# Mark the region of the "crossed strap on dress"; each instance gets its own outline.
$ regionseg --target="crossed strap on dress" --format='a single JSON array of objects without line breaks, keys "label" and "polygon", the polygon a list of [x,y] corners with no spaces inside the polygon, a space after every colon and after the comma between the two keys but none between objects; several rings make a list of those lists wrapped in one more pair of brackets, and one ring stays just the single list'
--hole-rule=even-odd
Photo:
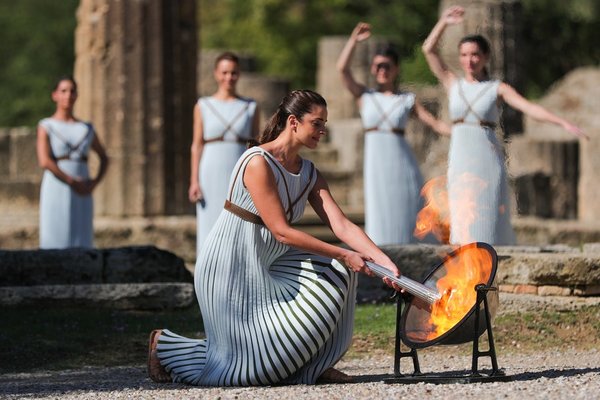
[{"label": "crossed strap on dress", "polygon": [[55,161],[66,160],[71,160],[71,155],[76,152],[80,155],[79,159],[75,159],[72,161],[78,161],[87,162],[88,158],[86,154],[83,154],[80,148],[88,137],[88,136],[92,134],[92,130],[89,125],[85,125],[89,127],[87,132],[80,141],[73,145],[65,138],[56,131],[49,127],[47,128],[49,133],[55,136],[59,140],[65,144],[69,149],[67,153],[61,156],[53,156]]},{"label": "crossed strap on dress", "polygon": [[293,208],[303,196],[309,188],[314,176],[315,170],[314,164],[311,163],[310,177],[306,185],[298,197],[293,202],[292,200],[284,173],[278,164],[276,159],[266,151],[257,150],[246,155],[246,157],[242,160],[231,185],[229,196],[225,201],[224,208],[234,214],[246,221],[259,225],[265,225],[261,217],[231,202],[234,187],[242,167],[249,158],[257,154],[267,154],[273,161],[283,180],[288,200],[288,207],[285,213],[287,221],[291,223],[293,216]]},{"label": "crossed strap on dress", "polygon": [[382,129],[378,128],[381,123],[387,120],[392,127],[393,125],[389,118],[389,114],[395,109],[397,105],[399,105],[402,99],[401,98],[396,101],[388,111],[384,111],[382,107],[376,99],[374,94],[371,98],[373,103],[380,113],[380,117],[375,126],[364,129],[366,133],[374,131],[387,131],[404,136],[405,130],[401,128]]},{"label": "crossed strap on dress", "polygon": [[453,124],[465,123],[466,124],[472,124],[474,123],[465,122],[465,119],[469,113],[473,114],[477,118],[479,126],[486,127],[493,129],[496,127],[496,123],[490,121],[486,121],[477,114],[473,108],[473,107],[478,100],[482,98],[483,94],[490,88],[494,85],[485,85],[483,89],[475,96],[471,102],[467,99],[465,95],[461,84],[461,80],[458,80],[457,84],[458,86],[459,94],[462,99],[467,107],[467,109],[463,116],[460,118],[452,120]]},{"label": "crossed strap on dress", "polygon": [[240,137],[239,134],[233,131],[233,126],[238,119],[244,115],[250,104],[247,100],[243,108],[232,120],[228,122],[216,109],[213,105],[211,105],[208,99],[204,102],[212,112],[220,121],[224,125],[224,129],[219,136],[210,139],[204,140],[204,143],[210,143],[220,141],[225,141],[224,137],[227,132],[232,132],[236,138],[236,142],[246,144],[247,140]]}]

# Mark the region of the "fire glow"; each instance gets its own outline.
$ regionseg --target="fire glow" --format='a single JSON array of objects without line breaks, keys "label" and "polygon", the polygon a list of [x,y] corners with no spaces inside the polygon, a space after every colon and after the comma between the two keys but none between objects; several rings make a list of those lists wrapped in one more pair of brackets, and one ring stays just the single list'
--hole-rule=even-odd
[{"label": "fire glow", "polygon": [[485,284],[490,277],[491,255],[486,251],[477,247],[473,244],[457,258],[446,258],[447,274],[436,282],[437,290],[442,294],[442,298],[432,305],[429,321],[433,329],[428,335],[428,339],[434,339],[445,333],[457,324],[471,309],[476,302],[476,295],[475,286],[479,284]]},{"label": "fire glow", "polygon": [[[450,243],[450,222],[449,202],[452,202],[454,213],[453,239],[460,238],[461,244],[474,242],[470,230],[471,226],[479,216],[477,209],[477,199],[487,185],[485,181],[471,173],[464,173],[455,179],[450,196],[447,189],[447,181],[445,176],[434,178],[428,181],[420,192],[425,200],[425,205],[418,214],[414,233],[415,237],[422,239],[430,233],[434,235],[440,243]],[[474,246],[461,253],[460,257],[450,258],[446,256],[447,274],[436,282],[438,292],[442,295],[441,299],[433,304],[429,320],[431,330],[428,334],[428,339],[433,339],[442,335],[456,325],[471,309],[476,302],[477,293],[475,289],[476,285],[487,282],[491,272],[489,268],[491,257],[489,253]]]},{"label": "fire glow", "polygon": [[415,237],[422,239],[430,233],[434,235],[440,243],[445,244],[450,243],[450,218],[449,205],[452,201],[455,214],[453,219],[454,223],[453,229],[456,233],[452,236],[460,238],[461,243],[469,243],[474,241],[470,233],[470,227],[478,217],[477,200],[488,184],[476,175],[469,173],[462,173],[455,181],[450,198],[447,188],[447,181],[445,176],[437,177],[430,180],[422,187],[421,194],[425,201],[425,206],[418,212],[414,233]]}]

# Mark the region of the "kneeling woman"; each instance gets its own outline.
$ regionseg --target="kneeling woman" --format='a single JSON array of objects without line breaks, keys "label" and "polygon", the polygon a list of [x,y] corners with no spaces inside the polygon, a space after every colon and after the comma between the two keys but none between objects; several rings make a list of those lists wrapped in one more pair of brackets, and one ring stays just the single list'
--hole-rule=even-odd
[{"label": "kneeling woman", "polygon": [[[350,377],[332,368],[351,345],[357,277],[356,272],[368,272],[364,261],[372,260],[399,274],[397,267],[366,235],[361,229],[348,220],[333,199],[324,178],[311,162],[300,157],[299,152],[302,147],[316,148],[325,131],[327,116],[326,101],[318,94],[307,89],[290,93],[284,98],[259,139],[260,145],[249,149],[242,155],[233,171],[225,207],[208,237],[205,249],[196,262],[195,285],[207,339],[188,339],[165,329],[152,332],[150,339],[149,373],[152,380],[184,382],[195,385],[229,386],[266,385],[278,383],[314,383],[321,381],[349,381]],[[292,227],[302,217],[307,199],[321,218],[351,250],[328,244]]]}]

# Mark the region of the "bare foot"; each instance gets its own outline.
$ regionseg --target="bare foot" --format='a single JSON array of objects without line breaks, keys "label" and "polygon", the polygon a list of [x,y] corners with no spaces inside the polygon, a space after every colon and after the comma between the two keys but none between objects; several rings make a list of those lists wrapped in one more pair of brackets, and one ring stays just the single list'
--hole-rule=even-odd
[{"label": "bare foot", "polygon": [[317,379],[317,383],[325,384],[330,383],[351,383],[355,381],[353,377],[342,372],[334,368],[329,368],[323,372],[321,376]]},{"label": "bare foot", "polygon": [[156,349],[160,335],[162,331],[160,330],[155,330],[151,332],[149,340],[148,363],[148,374],[151,379],[155,382],[162,383],[172,382],[172,379],[170,375],[165,369],[160,362],[160,359],[158,358]]}]

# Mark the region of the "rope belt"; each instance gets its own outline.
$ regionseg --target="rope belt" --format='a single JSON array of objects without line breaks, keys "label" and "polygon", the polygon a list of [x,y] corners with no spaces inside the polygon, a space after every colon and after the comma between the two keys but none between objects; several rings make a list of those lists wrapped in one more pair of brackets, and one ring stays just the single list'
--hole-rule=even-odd
[{"label": "rope belt", "polygon": [[84,162],[87,162],[88,159],[87,156],[82,156],[78,159],[71,159],[69,155],[65,155],[63,156],[57,157],[56,156],[55,161],[68,160]]},{"label": "rope belt", "polygon": [[224,140],[224,138],[223,137],[220,137],[216,138],[205,140],[204,141],[205,144],[217,142],[236,142],[241,144],[245,144],[247,143],[249,139],[239,138],[241,137],[236,137],[236,140]]},{"label": "rope belt", "polygon": [[263,221],[262,221],[261,217],[233,203],[228,200],[225,200],[224,209],[234,214],[244,220],[258,225],[264,225]]},{"label": "rope belt", "polygon": [[462,124],[479,125],[483,127],[487,127],[493,129],[497,128],[496,127],[496,123],[488,121],[480,120],[477,122],[465,122],[464,118],[460,118],[462,119],[457,119],[452,121],[453,124]]},{"label": "rope belt", "polygon": [[384,129],[380,129],[377,127],[372,127],[370,128],[366,128],[365,131],[366,133],[374,131],[390,132],[396,134],[400,135],[404,135],[405,131],[406,130],[398,128]]}]

